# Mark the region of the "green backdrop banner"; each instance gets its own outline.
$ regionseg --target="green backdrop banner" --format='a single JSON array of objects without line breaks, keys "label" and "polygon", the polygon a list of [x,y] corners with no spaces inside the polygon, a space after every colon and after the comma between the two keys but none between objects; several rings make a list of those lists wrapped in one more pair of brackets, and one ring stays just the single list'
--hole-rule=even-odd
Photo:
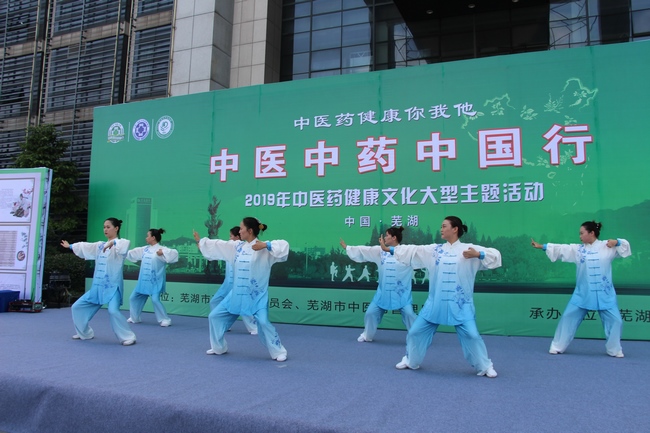
[{"label": "green backdrop banner", "polygon": [[[351,263],[338,244],[341,237],[349,244],[376,244],[378,235],[391,225],[404,225],[404,243],[424,244],[439,241],[438,227],[446,215],[459,215],[470,228],[462,240],[500,249],[504,265],[497,270],[478,273],[476,289],[477,319],[483,333],[550,335],[575,283],[575,265],[549,262],[543,252],[530,248],[530,237],[540,242],[577,243],[580,223],[594,219],[603,222],[602,238],[628,238],[634,255],[614,263],[614,281],[626,323],[625,338],[648,338],[650,326],[649,268],[647,215],[650,207],[647,191],[650,150],[644,130],[645,102],[650,93],[650,42],[634,43],[488,58],[364,74],[256,86],[101,108],[95,110],[90,187],[89,240],[102,239],[102,221],[111,215],[125,220],[121,236],[130,239],[133,247],[143,245],[148,228],[166,228],[163,244],[179,250],[180,262],[169,267],[167,305],[171,314],[207,315],[209,299],[223,278],[224,264],[204,261],[191,236],[194,228],[203,236],[228,239],[228,228],[239,224],[243,216],[255,216],[270,227],[262,239],[286,239],[292,247],[288,262],[273,266],[270,310],[273,321],[362,327],[364,305],[370,302],[377,278],[376,265]],[[428,274],[417,271],[414,302],[420,306],[426,297]],[[382,326],[400,329],[399,315],[389,314]],[[580,328],[585,336],[602,336],[599,324]],[[127,266],[126,278],[137,278],[137,266]]]}]

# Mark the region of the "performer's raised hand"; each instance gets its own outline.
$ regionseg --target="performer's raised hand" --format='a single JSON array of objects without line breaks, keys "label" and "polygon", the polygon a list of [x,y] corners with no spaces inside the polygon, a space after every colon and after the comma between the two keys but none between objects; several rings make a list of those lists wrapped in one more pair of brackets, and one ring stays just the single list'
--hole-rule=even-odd
[{"label": "performer's raised hand", "polygon": [[112,240],[110,240],[104,244],[103,252],[105,252],[111,248],[116,244],[116,240],[114,239]]},{"label": "performer's raised hand", "polygon": [[267,246],[266,242],[264,242],[257,240],[258,241],[254,244],[253,244],[251,248],[255,251],[259,251],[267,248]]},{"label": "performer's raised hand", "polygon": [[535,242],[533,238],[531,238],[531,243],[532,247],[536,248],[537,249],[543,249],[543,245],[536,242]]}]

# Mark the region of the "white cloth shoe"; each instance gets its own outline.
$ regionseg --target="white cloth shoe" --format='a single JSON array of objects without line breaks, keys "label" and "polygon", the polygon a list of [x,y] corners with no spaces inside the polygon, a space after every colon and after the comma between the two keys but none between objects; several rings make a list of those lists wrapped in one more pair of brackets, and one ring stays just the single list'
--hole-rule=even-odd
[{"label": "white cloth shoe", "polygon": [[279,355],[275,360],[279,362],[283,362],[286,361],[287,357],[287,355],[283,354],[281,355]]},{"label": "white cloth shoe", "polygon": [[624,353],[621,351],[623,350],[619,350],[616,354],[612,355],[613,354],[607,354],[610,356],[618,358],[624,358]]},{"label": "white cloth shoe", "polygon": [[167,327],[171,326],[171,322],[172,323],[170,319],[166,319],[161,321],[160,324],[161,327]]},{"label": "white cloth shoe", "polygon": [[396,368],[401,370],[406,369],[413,369],[415,370],[419,368],[420,367],[416,367],[414,368],[408,365],[408,359],[405,355],[398,364],[395,365]]},{"label": "white cloth shoe", "polygon": [[[79,340],[83,340],[80,335],[76,334],[72,336],[72,339]],[[95,337],[93,337],[88,338],[91,339]]]},{"label": "white cloth shoe", "polygon": [[485,376],[489,378],[493,378],[497,377],[497,373],[491,365],[488,369],[482,372],[477,373],[478,376]]},{"label": "white cloth shoe", "polygon": [[126,340],[122,342],[123,347],[124,346],[128,346],[132,345],[136,343],[136,340],[132,339],[128,340]]},{"label": "white cloth shoe", "polygon": [[359,337],[357,339],[358,342],[371,342],[372,340],[373,339],[368,339],[365,334],[365,332],[363,333],[361,333]]}]

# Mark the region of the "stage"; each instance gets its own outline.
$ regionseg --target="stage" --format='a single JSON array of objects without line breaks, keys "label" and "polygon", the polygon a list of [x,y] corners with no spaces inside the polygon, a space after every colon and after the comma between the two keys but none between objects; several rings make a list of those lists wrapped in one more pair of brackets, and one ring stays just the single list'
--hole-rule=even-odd
[{"label": "stage", "polygon": [[623,341],[624,360],[606,356],[603,340],[575,340],[564,355],[548,355],[549,338],[483,336],[498,375],[494,380],[477,376],[464,359],[455,334],[437,334],[420,370],[396,370],[394,365],[402,359],[405,347],[405,331],[379,330],[373,343],[356,342],[361,329],[275,324],[289,355],[285,363],[273,362],[257,337],[248,334],[240,320],[227,335],[229,353],[220,356],[204,354],[209,347],[207,318],[172,316],[173,324],[169,329],[158,326],[152,313],[143,313],[143,323],[132,325],[138,343],[129,347],[120,346],[110,328],[106,310],[101,310],[91,322],[96,338],[83,342],[71,339],[74,332],[69,308],[44,310],[40,313],[0,313],[0,433],[147,432],[469,432],[646,431],[650,425],[648,383],[650,367],[650,341]]}]

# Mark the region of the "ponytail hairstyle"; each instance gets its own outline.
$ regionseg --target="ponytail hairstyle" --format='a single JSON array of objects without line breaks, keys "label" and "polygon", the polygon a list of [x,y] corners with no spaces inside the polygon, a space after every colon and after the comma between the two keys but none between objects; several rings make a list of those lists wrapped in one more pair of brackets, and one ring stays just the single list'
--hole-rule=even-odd
[{"label": "ponytail hairstyle", "polygon": [[240,228],[239,226],[235,226],[230,229],[230,233],[231,235],[240,239]]},{"label": "ponytail hairstyle", "polygon": [[164,232],[165,234],[165,230],[162,228],[157,229],[151,228],[149,231],[154,238],[155,238],[158,243],[161,241],[162,235]]},{"label": "ponytail hairstyle", "polygon": [[386,232],[397,239],[398,243],[402,243],[402,232],[405,228],[402,226],[392,226],[386,230]]},{"label": "ponytail hairstyle", "polygon": [[596,238],[599,238],[602,225],[601,223],[593,221],[586,221],[588,222],[584,222],[581,226],[588,232],[593,232]]},{"label": "ponytail hairstyle", "polygon": [[121,225],[122,225],[123,221],[119,219],[112,217],[110,217],[105,220],[105,221],[109,221],[113,226],[117,228],[117,233],[118,237],[119,237]]},{"label": "ponytail hairstyle", "polygon": [[260,232],[264,232],[268,227],[266,224],[262,224],[257,218],[251,217],[245,217],[242,221],[245,227],[252,230],[255,237],[257,237]]},{"label": "ponytail hairstyle", "polygon": [[463,234],[467,232],[468,229],[466,225],[463,224],[461,219],[455,216],[448,216],[444,218],[451,224],[452,228],[458,228],[458,232],[457,233],[459,239]]}]

